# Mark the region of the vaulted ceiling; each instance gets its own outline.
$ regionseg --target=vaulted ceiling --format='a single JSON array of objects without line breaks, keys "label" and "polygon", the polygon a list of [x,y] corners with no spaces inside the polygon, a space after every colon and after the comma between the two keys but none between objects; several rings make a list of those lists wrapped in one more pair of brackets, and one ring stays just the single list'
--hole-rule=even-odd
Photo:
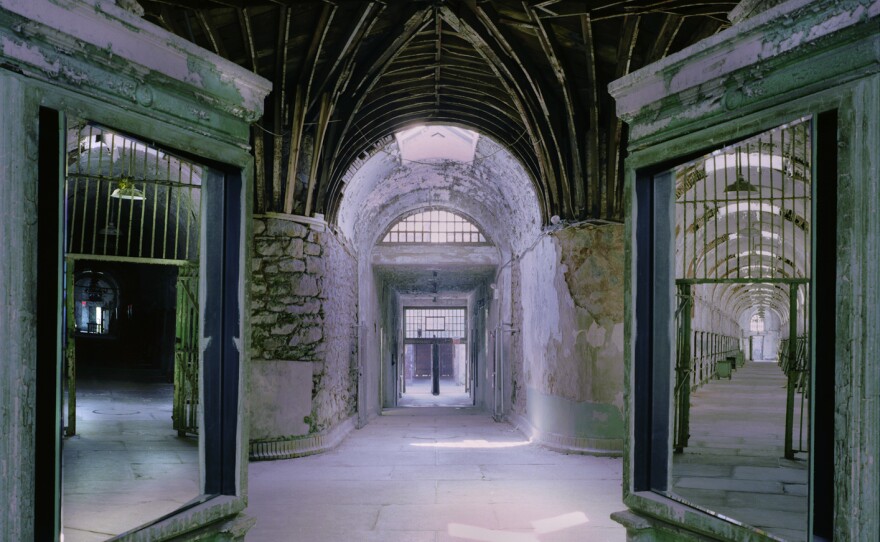
[{"label": "vaulted ceiling", "polygon": [[608,82],[715,33],[728,25],[726,15],[738,2],[678,0],[253,0],[139,0],[147,19],[274,82],[274,89],[266,104],[266,114],[254,129],[253,145],[257,164],[255,210],[305,214],[324,213],[332,220],[338,208],[347,172],[382,147],[396,130],[415,124],[451,124],[475,129],[508,148],[534,180],[545,222],[549,217],[623,219],[623,197],[621,167],[626,136],[606,89]]}]

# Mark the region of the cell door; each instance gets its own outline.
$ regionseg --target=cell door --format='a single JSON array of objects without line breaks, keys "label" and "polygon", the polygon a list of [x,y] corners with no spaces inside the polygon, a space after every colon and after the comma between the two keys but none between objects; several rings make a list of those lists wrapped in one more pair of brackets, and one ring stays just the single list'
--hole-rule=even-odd
[{"label": "cell door", "polygon": [[197,417],[199,368],[198,337],[199,314],[198,309],[198,289],[199,283],[198,266],[180,266],[177,282],[176,326],[174,378],[173,426],[180,436],[198,433]]}]

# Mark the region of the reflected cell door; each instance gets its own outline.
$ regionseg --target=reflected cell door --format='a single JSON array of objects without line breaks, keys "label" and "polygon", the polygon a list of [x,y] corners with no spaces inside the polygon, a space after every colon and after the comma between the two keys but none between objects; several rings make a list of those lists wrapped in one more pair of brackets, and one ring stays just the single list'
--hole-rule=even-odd
[{"label": "reflected cell door", "polygon": [[198,293],[199,279],[197,266],[181,266],[178,272],[177,289],[175,351],[174,360],[174,387],[173,426],[180,436],[198,433],[197,415],[198,405],[199,358],[198,351]]}]

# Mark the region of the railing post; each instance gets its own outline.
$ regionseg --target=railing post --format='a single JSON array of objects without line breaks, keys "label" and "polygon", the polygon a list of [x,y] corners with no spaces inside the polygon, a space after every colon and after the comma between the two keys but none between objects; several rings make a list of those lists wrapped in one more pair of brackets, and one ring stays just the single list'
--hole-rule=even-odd
[{"label": "railing post", "polygon": [[792,282],[789,286],[789,335],[788,346],[786,354],[788,358],[786,410],[785,445],[785,459],[794,459],[794,452],[792,443],[793,439],[794,403],[795,387],[798,374],[796,363],[797,347],[797,291],[798,285]]}]

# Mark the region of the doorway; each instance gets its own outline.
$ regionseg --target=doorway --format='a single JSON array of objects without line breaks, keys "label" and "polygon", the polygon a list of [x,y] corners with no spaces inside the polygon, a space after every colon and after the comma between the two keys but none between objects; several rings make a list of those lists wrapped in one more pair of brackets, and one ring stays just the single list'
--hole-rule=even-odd
[{"label": "doorway", "polygon": [[121,133],[86,120],[69,117],[66,137],[65,216],[63,231],[65,332],[62,415],[62,533],[67,542],[119,535],[185,505],[200,494],[198,403],[198,321],[201,189],[207,168]]},{"label": "doorway", "polygon": [[427,406],[468,407],[474,404],[472,389],[473,375],[467,356],[466,323],[466,309],[461,307],[445,308],[421,307],[406,307],[404,311],[404,338],[403,359],[400,365],[398,406]]}]

